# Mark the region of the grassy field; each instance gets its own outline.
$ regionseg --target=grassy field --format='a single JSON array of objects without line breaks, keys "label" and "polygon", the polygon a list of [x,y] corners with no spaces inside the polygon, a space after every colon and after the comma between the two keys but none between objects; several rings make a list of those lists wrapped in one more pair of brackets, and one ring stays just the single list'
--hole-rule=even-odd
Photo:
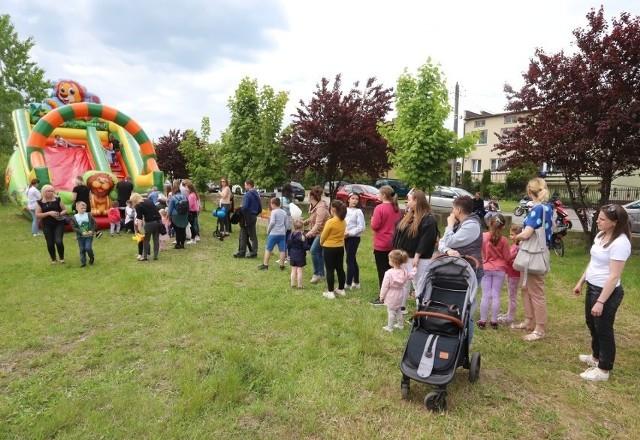
[{"label": "grassy field", "polygon": [[[386,322],[386,309],[371,307],[367,302],[378,293],[369,231],[364,238],[359,253],[364,289],[332,301],[322,299],[323,286],[306,285],[303,291],[289,289],[289,272],[280,272],[274,262],[266,273],[255,270],[259,261],[231,259],[237,244],[237,233],[223,243],[210,237],[215,226],[211,215],[202,213],[203,241],[184,250],[163,251],[159,261],[137,262],[135,243],[126,235],[95,240],[96,265],[80,269],[74,236],[66,234],[67,265],[50,265],[43,238],[31,238],[29,221],[19,216],[14,208],[0,207],[0,301],[0,439],[395,439],[399,438],[474,439],[637,439],[640,425],[636,412],[640,404],[640,347],[638,343],[640,264],[634,254],[624,273],[626,296],[616,321],[618,354],[615,370],[608,383],[587,383],[577,375],[584,370],[576,355],[589,352],[589,336],[583,321],[583,302],[570,294],[589,257],[582,243],[568,243],[566,257],[552,256],[553,269],[547,280],[550,319],[546,339],[538,343],[524,343],[521,332],[506,329],[477,331],[472,349],[483,353],[480,381],[469,384],[467,371],[460,369],[449,389],[449,408],[445,414],[427,412],[422,400],[431,387],[413,382],[409,401],[401,401],[398,364],[409,331],[388,334],[380,329]],[[266,231],[259,229],[261,247]],[[312,271],[307,267],[305,283]]]}]

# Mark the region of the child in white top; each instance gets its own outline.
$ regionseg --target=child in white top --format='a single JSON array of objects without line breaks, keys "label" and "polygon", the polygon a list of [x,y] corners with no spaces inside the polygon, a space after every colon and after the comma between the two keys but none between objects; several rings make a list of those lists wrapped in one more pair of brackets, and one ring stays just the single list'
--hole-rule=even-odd
[{"label": "child in white top", "polygon": [[134,209],[130,200],[126,200],[125,215],[124,231],[134,233],[134,224],[136,213],[135,209]]},{"label": "child in white top", "polygon": [[166,250],[167,243],[169,242],[169,229],[171,225],[171,220],[166,209],[160,209],[159,212],[161,219],[162,224],[164,225],[167,232],[166,234],[159,234],[160,241],[159,250],[162,251]]},{"label": "child in white top", "polygon": [[277,243],[279,254],[279,265],[281,271],[285,269],[284,265],[286,245],[286,236],[287,214],[281,207],[281,203],[279,197],[273,197],[270,201],[270,206],[271,212],[269,224],[267,228],[267,241],[262,265],[257,266],[259,270],[264,270],[268,269],[268,264],[271,253],[276,245]]},{"label": "child in white top", "polygon": [[360,207],[360,196],[356,192],[349,195],[347,211],[345,219],[346,224],[345,239],[345,248],[347,268],[345,289],[360,289],[360,285],[359,266],[356,257],[362,234],[365,227],[365,220],[364,215]]},{"label": "child in white top", "polygon": [[389,254],[388,260],[391,268],[386,271],[383,280],[380,292],[380,302],[386,305],[388,314],[388,318],[387,325],[382,328],[386,331],[392,332],[394,328],[402,330],[404,327],[403,315],[401,310],[404,286],[409,278],[409,274],[401,266],[408,261],[408,256],[406,252],[399,250],[392,250]]}]

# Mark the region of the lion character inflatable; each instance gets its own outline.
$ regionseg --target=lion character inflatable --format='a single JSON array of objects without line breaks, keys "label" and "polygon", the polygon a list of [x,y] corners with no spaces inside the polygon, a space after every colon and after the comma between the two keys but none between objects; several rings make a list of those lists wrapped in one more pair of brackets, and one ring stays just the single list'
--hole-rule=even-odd
[{"label": "lion character inflatable", "polygon": [[94,216],[106,216],[111,205],[111,201],[109,194],[113,189],[115,185],[112,176],[106,173],[95,173],[87,178],[87,184],[91,193],[90,197],[91,205],[91,214]]}]

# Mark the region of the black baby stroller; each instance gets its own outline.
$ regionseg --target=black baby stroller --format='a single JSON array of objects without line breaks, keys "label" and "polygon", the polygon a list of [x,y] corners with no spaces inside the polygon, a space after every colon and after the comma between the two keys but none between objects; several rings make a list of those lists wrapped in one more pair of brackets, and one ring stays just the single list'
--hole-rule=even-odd
[{"label": "black baby stroller", "polygon": [[221,230],[222,221],[226,218],[227,212],[225,207],[219,207],[212,211],[212,215],[217,219],[216,229],[213,233],[213,236],[223,242],[225,236],[224,231]]},{"label": "black baby stroller", "polygon": [[401,385],[402,398],[407,399],[409,395],[410,380],[437,386],[437,390],[428,393],[424,400],[426,407],[433,411],[443,411],[447,404],[446,385],[452,381],[459,366],[469,370],[469,381],[474,382],[478,381],[481,361],[480,353],[469,354],[468,331],[471,307],[477,293],[477,280],[474,268],[479,264],[474,257],[441,256],[433,259],[424,276],[417,301],[418,311],[412,316],[412,328],[400,364],[402,374]]}]

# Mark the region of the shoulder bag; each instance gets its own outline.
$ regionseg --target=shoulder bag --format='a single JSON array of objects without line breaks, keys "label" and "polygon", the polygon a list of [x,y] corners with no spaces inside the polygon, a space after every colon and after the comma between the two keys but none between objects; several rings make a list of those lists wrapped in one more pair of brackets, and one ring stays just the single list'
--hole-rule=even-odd
[{"label": "shoulder bag", "polygon": [[523,285],[526,285],[527,277],[528,274],[541,275],[547,274],[550,270],[550,259],[549,250],[546,244],[545,234],[546,216],[544,206],[542,206],[543,216],[542,225],[536,229],[530,238],[520,243],[518,252],[513,263],[513,268],[523,274]]}]

